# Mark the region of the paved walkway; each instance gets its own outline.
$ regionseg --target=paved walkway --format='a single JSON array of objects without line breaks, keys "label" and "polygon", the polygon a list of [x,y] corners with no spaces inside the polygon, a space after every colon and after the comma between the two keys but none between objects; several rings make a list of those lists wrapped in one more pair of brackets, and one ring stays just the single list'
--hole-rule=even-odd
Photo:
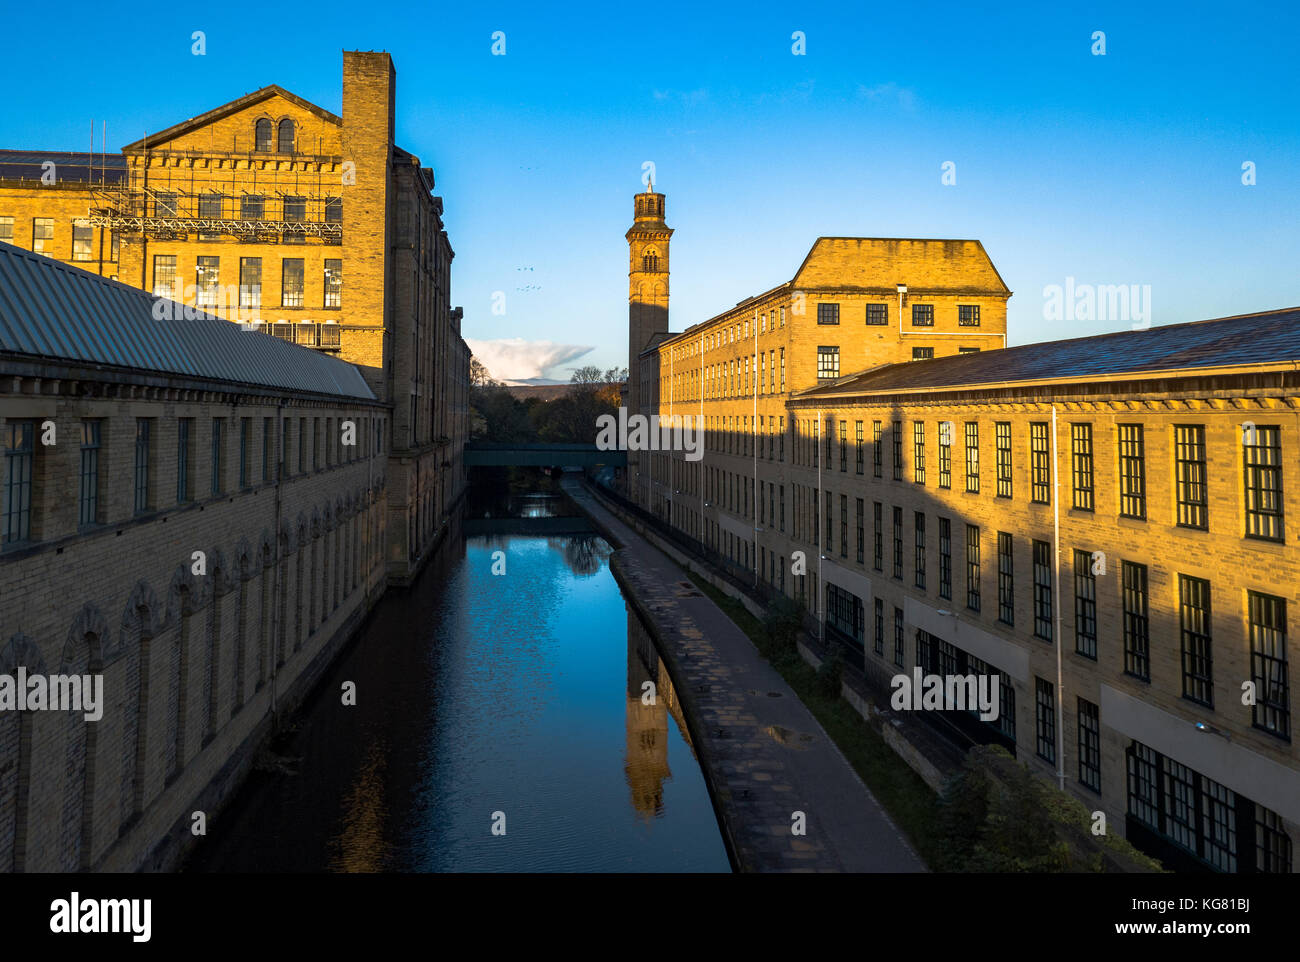
[{"label": "paved walkway", "polygon": [[[741,871],[926,872],[914,850],[806,707],[733,621],[692,583],[682,569],[623,522],[574,479],[564,479],[563,489],[621,545],[610,562],[627,595],[649,626],[669,667],[691,726],[693,740]],[[794,812],[805,813],[806,835],[793,834]]]}]

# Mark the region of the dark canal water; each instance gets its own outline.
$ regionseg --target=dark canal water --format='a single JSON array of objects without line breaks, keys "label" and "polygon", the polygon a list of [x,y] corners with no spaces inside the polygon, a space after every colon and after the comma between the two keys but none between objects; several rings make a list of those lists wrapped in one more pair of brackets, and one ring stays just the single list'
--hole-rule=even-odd
[{"label": "dark canal water", "polygon": [[[667,671],[637,618],[630,613],[607,564],[611,550],[561,494],[536,492],[475,504],[410,591],[386,596],[358,639],[262,760],[235,800],[216,818],[186,867],[190,871],[442,872],[447,871],[730,871],[724,845]],[[356,682],[357,706],[342,706],[341,685]],[[642,704],[646,680],[656,683],[655,705]],[[497,551],[504,552],[505,574],[492,574]],[[492,833],[504,818],[505,835]]]}]

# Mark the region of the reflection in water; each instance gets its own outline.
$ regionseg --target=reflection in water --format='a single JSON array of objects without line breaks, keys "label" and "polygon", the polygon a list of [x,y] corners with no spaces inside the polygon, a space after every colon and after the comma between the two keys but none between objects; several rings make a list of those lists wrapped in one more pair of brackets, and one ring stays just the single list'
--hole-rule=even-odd
[{"label": "reflection in water", "polygon": [[604,539],[593,534],[586,536],[575,536],[548,539],[548,546],[560,552],[567,566],[577,576],[592,576],[606,566],[613,549]]},{"label": "reflection in water", "polygon": [[662,814],[664,782],[673,778],[668,758],[670,714],[687,746],[692,748],[687,728],[669,673],[643,624],[629,608],[627,620],[627,751],[625,771],[633,805],[642,817],[648,819]]},{"label": "reflection in water", "polygon": [[[456,538],[409,591],[386,596],[358,639],[327,675],[276,752],[301,759],[296,767],[264,763],[231,805],[216,818],[188,867],[200,871],[728,871],[729,864],[705,786],[668,676],[648,635],[629,611],[608,567],[610,546],[595,534],[513,534]],[[511,511],[538,521],[570,516],[568,499],[511,497]],[[357,683],[357,706],[343,707],[337,694],[344,679]],[[656,705],[641,705],[643,681],[656,682]],[[507,575],[492,575],[495,551],[506,551]],[[506,814],[506,836],[491,834],[494,811]],[[498,503],[495,518],[508,514]]]}]

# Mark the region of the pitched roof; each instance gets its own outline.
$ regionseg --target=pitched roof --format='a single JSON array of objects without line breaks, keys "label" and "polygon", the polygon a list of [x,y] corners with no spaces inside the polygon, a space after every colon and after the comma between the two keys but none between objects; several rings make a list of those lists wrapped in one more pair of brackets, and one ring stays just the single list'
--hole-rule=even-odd
[{"label": "pitched roof", "polygon": [[15,356],[123,368],[223,382],[369,400],[375,399],[358,368],[343,360],[268,335],[248,331],[239,325],[206,313],[193,320],[156,320],[153,313],[157,298],[144,291],[0,242],[0,356]]},{"label": "pitched roof", "polygon": [[62,151],[39,151],[0,149],[0,179],[25,179],[39,181],[46,172],[45,163],[52,162],[55,183],[118,183],[124,181],[127,175],[126,157],[119,153],[93,153]]},{"label": "pitched roof", "polygon": [[124,152],[141,150],[148,146],[157,146],[192,130],[200,128],[231,114],[238,112],[265,100],[278,96],[314,114],[324,121],[338,125],[342,125],[342,118],[276,85],[272,84],[244,95],[237,99],[127,145],[122,148]]},{"label": "pitched roof", "polygon": [[909,390],[975,387],[1030,381],[1132,376],[1141,374],[1300,361],[1300,306],[1278,310],[1064,340],[1043,342],[984,352],[885,365],[801,392],[799,398],[849,394],[868,394]]},{"label": "pitched roof", "polygon": [[906,284],[911,289],[929,291],[1011,294],[979,240],[943,239],[832,237],[817,238],[791,282],[795,289],[833,288],[895,291],[898,284]]}]

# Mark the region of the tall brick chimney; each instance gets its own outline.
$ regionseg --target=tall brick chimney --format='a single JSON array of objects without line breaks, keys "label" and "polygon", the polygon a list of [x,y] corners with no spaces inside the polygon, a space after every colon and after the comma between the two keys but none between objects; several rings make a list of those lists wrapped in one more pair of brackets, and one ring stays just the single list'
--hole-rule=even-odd
[{"label": "tall brick chimney", "polygon": [[[395,104],[395,70],[388,52],[344,51],[343,56],[342,101],[342,135],[345,178],[343,189],[343,265],[344,292],[354,316],[362,324],[382,325],[383,334],[374,336],[373,356],[354,358],[364,368],[369,384],[384,401],[394,400],[393,386],[381,375],[392,371],[393,329],[388,291],[393,291],[389,236],[394,223],[392,169]],[[355,181],[348,184],[349,161]]]}]

